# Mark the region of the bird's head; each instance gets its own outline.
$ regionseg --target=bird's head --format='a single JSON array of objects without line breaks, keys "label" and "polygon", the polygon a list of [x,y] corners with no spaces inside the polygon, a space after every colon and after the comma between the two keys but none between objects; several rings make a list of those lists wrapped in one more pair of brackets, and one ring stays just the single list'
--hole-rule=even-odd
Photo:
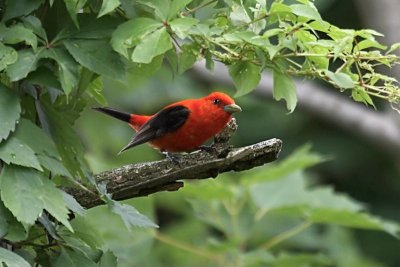
[{"label": "bird's head", "polygon": [[226,112],[230,114],[231,114],[242,111],[241,107],[237,105],[231,97],[226,94],[219,92],[214,92],[205,97],[205,99],[209,105],[213,107],[213,109],[217,108],[218,109],[222,109]]}]

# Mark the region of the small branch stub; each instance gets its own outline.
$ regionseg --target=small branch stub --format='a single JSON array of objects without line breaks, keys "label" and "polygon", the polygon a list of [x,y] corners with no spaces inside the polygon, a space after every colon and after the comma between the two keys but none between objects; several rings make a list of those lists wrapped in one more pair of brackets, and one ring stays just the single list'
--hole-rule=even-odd
[{"label": "small branch stub", "polygon": [[[160,191],[175,191],[184,186],[183,185],[182,179],[203,179],[217,176],[220,173],[231,171],[241,171],[260,166],[277,159],[282,146],[282,141],[278,139],[272,139],[248,146],[237,148],[233,148],[227,143],[237,129],[236,119],[232,119],[222,132],[214,137],[214,142],[209,149],[201,150],[180,156],[179,160],[179,164],[175,163],[168,159],[158,161],[132,164],[113,169],[96,175],[95,179],[97,183],[105,183],[107,187],[107,191],[113,195],[113,199],[120,200],[148,195]],[[87,208],[102,204],[102,202],[96,194],[74,188],[67,191],[76,198],[81,205]]]}]

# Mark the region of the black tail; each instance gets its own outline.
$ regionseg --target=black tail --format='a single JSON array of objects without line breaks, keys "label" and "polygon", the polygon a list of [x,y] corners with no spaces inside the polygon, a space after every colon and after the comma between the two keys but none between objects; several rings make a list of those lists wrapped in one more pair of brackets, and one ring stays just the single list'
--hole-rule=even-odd
[{"label": "black tail", "polygon": [[129,113],[126,113],[115,110],[110,108],[106,108],[99,107],[97,108],[93,108],[93,109],[101,112],[106,114],[110,116],[118,119],[128,123],[130,122],[130,117],[131,117]]}]

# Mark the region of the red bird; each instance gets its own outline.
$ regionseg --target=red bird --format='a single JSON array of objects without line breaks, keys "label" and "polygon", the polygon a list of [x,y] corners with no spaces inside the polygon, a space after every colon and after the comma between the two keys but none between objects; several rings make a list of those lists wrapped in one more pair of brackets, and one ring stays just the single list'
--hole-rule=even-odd
[{"label": "red bird", "polygon": [[170,104],[162,109],[154,115],[150,116],[130,114],[114,110],[110,108],[94,108],[97,110],[118,119],[127,122],[137,133],[125,148],[121,149],[120,153],[135,146],[148,142],[154,147],[158,149],[162,152],[190,152],[199,149],[203,143],[221,131],[231,119],[233,113],[242,111],[240,106],[236,105],[233,99],[224,93],[218,92],[214,92],[205,97],[197,99],[189,99]]}]

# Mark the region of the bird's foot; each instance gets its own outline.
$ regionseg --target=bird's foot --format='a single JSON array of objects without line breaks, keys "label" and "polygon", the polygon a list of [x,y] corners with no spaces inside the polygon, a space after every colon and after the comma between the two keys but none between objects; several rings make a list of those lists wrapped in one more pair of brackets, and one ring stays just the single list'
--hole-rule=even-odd
[{"label": "bird's foot", "polygon": [[175,154],[170,153],[166,151],[162,151],[161,153],[170,161],[175,164],[176,164],[181,167],[181,160],[180,162],[181,157]]},{"label": "bird's foot", "polygon": [[215,148],[214,144],[212,144],[208,146],[204,145],[201,146],[200,145],[199,150],[204,151],[210,153],[216,153],[217,151],[216,146]]}]

